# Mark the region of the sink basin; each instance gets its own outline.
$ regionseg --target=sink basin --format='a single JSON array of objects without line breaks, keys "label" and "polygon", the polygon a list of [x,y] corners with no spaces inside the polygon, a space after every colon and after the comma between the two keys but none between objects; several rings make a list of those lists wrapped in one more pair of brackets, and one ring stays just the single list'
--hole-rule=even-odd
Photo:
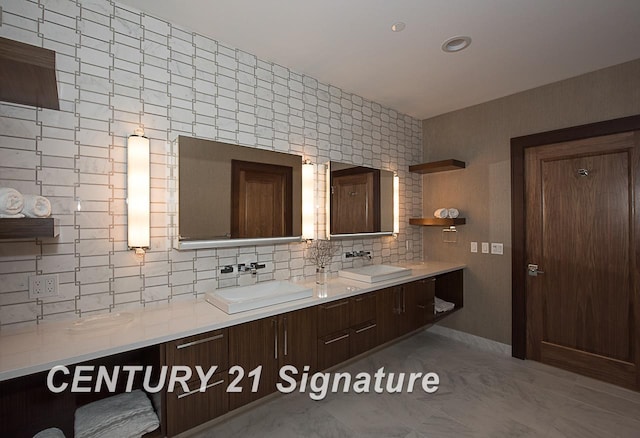
[{"label": "sink basin", "polygon": [[374,283],[411,275],[412,269],[389,265],[371,265],[358,268],[347,269],[339,271],[339,276],[341,277],[355,280],[370,283]]},{"label": "sink basin", "polygon": [[304,287],[287,281],[269,281],[248,286],[234,287],[221,289],[214,292],[208,292],[206,295],[206,301],[227,313],[230,314],[251,310],[300,299],[308,298],[313,296],[313,289]]}]

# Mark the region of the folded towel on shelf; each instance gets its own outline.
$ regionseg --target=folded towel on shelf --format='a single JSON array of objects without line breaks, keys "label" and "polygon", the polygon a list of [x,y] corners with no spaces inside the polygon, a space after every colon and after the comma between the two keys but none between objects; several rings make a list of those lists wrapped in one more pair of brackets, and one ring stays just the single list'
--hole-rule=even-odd
[{"label": "folded towel on shelf", "polygon": [[51,206],[50,202],[47,198],[37,195],[24,195],[24,204],[22,212],[26,217],[37,218],[45,218],[51,215]]},{"label": "folded towel on shelf", "polygon": [[136,390],[129,393],[124,393],[116,395],[82,406],[76,410],[74,427],[76,438],[108,438],[112,437],[127,438],[139,437],[144,434],[159,428],[159,421],[146,394],[140,390]]},{"label": "folded towel on shelf", "polygon": [[435,300],[434,313],[440,313],[450,311],[454,309],[455,305],[456,304],[441,299],[435,296]]},{"label": "folded towel on shelf", "polygon": [[19,214],[23,208],[24,202],[24,198],[22,194],[16,190],[12,188],[4,187],[0,187],[0,214],[4,214],[11,215]]},{"label": "folded towel on shelf", "polygon": [[448,209],[444,208],[440,208],[434,211],[434,217],[439,218],[447,218],[448,216]]},{"label": "folded towel on shelf", "polygon": [[33,438],[65,438],[64,434],[60,429],[56,428],[49,428],[38,432],[35,436],[34,434]]},{"label": "folded towel on shelf", "polygon": [[25,216],[24,214],[20,213],[18,214],[0,214],[0,218],[24,218]]},{"label": "folded towel on shelf", "polygon": [[455,208],[449,208],[448,211],[448,217],[453,218],[457,218],[459,215],[459,210]]}]

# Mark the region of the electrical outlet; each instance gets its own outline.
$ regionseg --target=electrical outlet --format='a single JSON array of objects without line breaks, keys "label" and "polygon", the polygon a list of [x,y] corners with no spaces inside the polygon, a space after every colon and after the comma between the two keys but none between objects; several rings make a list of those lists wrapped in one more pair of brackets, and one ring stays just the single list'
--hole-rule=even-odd
[{"label": "electrical outlet", "polygon": [[487,242],[482,242],[481,247],[482,253],[487,254],[489,253],[489,243]]},{"label": "electrical outlet", "polygon": [[502,255],[503,255],[503,244],[501,243],[491,243],[491,254]]},{"label": "electrical outlet", "polygon": [[477,253],[478,251],[478,242],[474,242],[476,241],[470,243],[470,249],[471,253]]},{"label": "electrical outlet", "polygon": [[59,282],[58,274],[50,274],[48,275],[35,275],[29,277],[29,298],[34,299],[48,297],[58,296]]}]

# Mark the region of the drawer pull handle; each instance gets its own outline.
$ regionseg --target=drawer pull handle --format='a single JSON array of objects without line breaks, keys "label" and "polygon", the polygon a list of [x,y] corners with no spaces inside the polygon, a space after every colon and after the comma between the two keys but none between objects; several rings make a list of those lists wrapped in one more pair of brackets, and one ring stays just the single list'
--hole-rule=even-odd
[{"label": "drawer pull handle", "polygon": [[274,359],[278,360],[278,323],[277,319],[273,319],[272,324],[273,322],[274,332]]},{"label": "drawer pull handle", "polygon": [[417,305],[418,308],[422,309],[426,309],[428,307],[424,305]]},{"label": "drawer pull handle", "polygon": [[179,349],[190,347],[204,343],[220,339],[221,339],[225,336],[223,334],[219,334],[214,336],[194,341],[183,344],[177,345],[176,348]]},{"label": "drawer pull handle", "polygon": [[[177,398],[180,399],[194,394],[200,392],[204,392],[199,390],[201,389],[200,388],[184,393],[180,394]],[[206,386],[205,389],[206,390],[213,387],[218,385],[224,383],[224,380],[221,380]]]},{"label": "drawer pull handle", "polygon": [[358,334],[376,327],[378,325],[374,323],[366,327],[356,330],[355,333]]},{"label": "drawer pull handle", "polygon": [[327,310],[339,307],[346,305],[348,305],[349,302],[347,301],[343,301],[336,304],[330,305],[325,305],[322,307],[326,310]]},{"label": "drawer pull handle", "polygon": [[345,339],[349,337],[349,335],[348,333],[341,336],[324,342],[324,345],[328,345],[335,342]]}]

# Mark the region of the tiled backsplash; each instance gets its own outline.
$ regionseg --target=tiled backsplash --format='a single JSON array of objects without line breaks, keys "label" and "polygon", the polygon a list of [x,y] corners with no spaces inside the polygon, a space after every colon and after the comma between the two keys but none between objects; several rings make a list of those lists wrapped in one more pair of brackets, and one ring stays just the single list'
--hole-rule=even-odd
[{"label": "tiled backsplash", "polygon": [[[374,263],[418,260],[421,256],[420,228],[408,226],[408,217],[421,215],[421,176],[408,173],[408,166],[422,161],[422,122],[285,68],[120,4],[102,0],[70,1],[1,0],[0,36],[55,50],[61,111],[0,103],[0,186],[14,187],[24,193],[42,194],[52,201],[53,215],[61,220],[61,233],[57,239],[9,241],[0,242],[0,327],[134,308],[181,299],[193,299],[208,290],[249,282],[251,274],[220,274],[220,266],[256,261],[267,265],[259,271],[258,281],[313,275],[315,269],[304,257],[305,243],[210,250],[177,251],[172,248],[168,198],[169,143],[181,134],[302,155],[318,164],[333,160],[398,171],[401,183],[400,236],[339,241],[343,252],[361,248],[372,252]],[[152,248],[141,260],[126,245],[126,138],[142,125],[151,141],[151,220]],[[59,273],[60,297],[37,300],[28,299],[28,277],[37,273]],[[324,174],[318,165],[318,228],[321,235],[324,228]],[[336,255],[331,272],[360,262],[344,262]]]}]

